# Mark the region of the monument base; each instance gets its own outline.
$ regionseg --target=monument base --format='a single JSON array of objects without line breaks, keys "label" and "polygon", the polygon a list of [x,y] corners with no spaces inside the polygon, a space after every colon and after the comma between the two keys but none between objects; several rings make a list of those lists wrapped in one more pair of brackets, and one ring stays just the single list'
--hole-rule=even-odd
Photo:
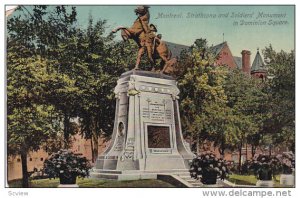
[{"label": "monument base", "polygon": [[158,173],[166,173],[187,172],[189,168],[189,161],[193,159],[193,154],[190,150],[188,143],[185,142],[182,135],[179,111],[178,98],[179,90],[176,85],[176,81],[171,77],[163,74],[146,71],[140,71],[132,70],[121,75],[115,88],[116,104],[115,120],[111,143],[105,152],[99,156],[96,162],[94,170],[91,172],[91,176],[95,178],[126,180],[151,178],[152,179],[156,178]]},{"label": "monument base", "polygon": [[188,173],[188,170],[186,169],[179,169],[177,170],[175,169],[167,171],[142,171],[138,170],[132,171],[125,171],[107,170],[103,170],[95,169],[90,172],[91,178],[109,180],[117,180],[121,181],[134,180],[153,179],[157,179],[159,174],[178,175]]}]

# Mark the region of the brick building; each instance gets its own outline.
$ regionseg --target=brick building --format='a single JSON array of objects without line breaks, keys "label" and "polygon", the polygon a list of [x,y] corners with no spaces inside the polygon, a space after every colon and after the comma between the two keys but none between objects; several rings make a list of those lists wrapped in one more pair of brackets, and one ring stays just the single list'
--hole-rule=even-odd
[{"label": "brick building", "polygon": [[215,65],[226,65],[230,68],[234,69],[236,68],[240,69],[246,74],[253,76],[253,77],[265,79],[267,75],[267,66],[265,65],[261,56],[258,49],[255,57],[251,67],[251,52],[248,50],[242,50],[241,53],[242,57],[235,56],[232,54],[228,45],[227,42],[223,42],[223,43],[213,46],[210,48],[217,58]]}]

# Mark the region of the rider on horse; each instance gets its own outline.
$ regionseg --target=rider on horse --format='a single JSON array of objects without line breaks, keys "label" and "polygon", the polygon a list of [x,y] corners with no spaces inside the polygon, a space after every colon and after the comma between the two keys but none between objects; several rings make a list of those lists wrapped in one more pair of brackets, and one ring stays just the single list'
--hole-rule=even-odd
[{"label": "rider on horse", "polygon": [[113,30],[112,32],[115,33],[121,29],[121,35],[124,41],[126,41],[129,39],[133,39],[137,44],[139,48],[138,51],[138,55],[136,60],[136,64],[134,69],[139,69],[139,65],[142,57],[146,51],[150,63],[154,71],[154,67],[155,63],[154,60],[154,56],[158,58],[159,56],[162,60],[162,65],[164,65],[162,72],[164,72],[166,68],[172,65],[177,61],[172,60],[170,63],[171,57],[171,53],[168,49],[166,43],[162,41],[160,35],[156,36],[157,28],[152,24],[149,25],[150,15],[149,10],[149,6],[138,6],[135,10],[135,12],[138,17],[133,23],[132,27],[128,28],[121,26]]}]

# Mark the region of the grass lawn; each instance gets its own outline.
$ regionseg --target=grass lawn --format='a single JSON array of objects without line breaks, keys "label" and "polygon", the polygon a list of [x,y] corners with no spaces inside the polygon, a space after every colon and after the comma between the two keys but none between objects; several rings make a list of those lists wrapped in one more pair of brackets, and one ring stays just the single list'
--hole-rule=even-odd
[{"label": "grass lawn", "polygon": [[246,185],[255,185],[257,181],[256,177],[253,175],[243,175],[231,174],[228,179],[229,181],[235,184]]},{"label": "grass lawn", "polygon": [[[174,188],[175,186],[166,182],[159,180],[142,180],[124,181],[108,180],[88,179],[84,178],[86,179],[77,179],[77,183],[79,187],[84,188]],[[38,180],[31,180],[29,184],[31,188],[56,188],[59,184],[59,179],[40,179]],[[19,188],[23,185],[22,184],[21,180],[17,180],[9,182],[9,187],[14,187]]]},{"label": "grass lawn", "polygon": [[[231,174],[228,179],[231,182],[236,184],[245,185],[256,185],[257,179],[254,175],[245,175]],[[275,187],[284,187],[280,185],[280,175],[276,175],[274,182],[275,184],[274,188]]]}]

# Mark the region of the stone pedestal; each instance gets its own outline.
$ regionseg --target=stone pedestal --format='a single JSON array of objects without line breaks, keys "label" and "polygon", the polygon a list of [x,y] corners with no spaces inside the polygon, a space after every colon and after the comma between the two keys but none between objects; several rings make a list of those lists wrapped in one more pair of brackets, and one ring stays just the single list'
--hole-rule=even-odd
[{"label": "stone pedestal", "polygon": [[274,184],[273,180],[258,180],[256,184],[257,187],[273,187],[274,185]]},{"label": "stone pedestal", "polygon": [[281,174],[280,177],[280,184],[287,186],[294,186],[295,184],[295,179],[294,175],[290,174]]},{"label": "stone pedestal", "polygon": [[155,173],[168,172],[179,172],[186,171],[189,167],[189,162],[193,157],[188,144],[184,140],[182,135],[179,111],[178,98],[179,90],[176,85],[176,81],[172,77],[162,74],[145,71],[134,71],[132,70],[121,75],[115,88],[116,102],[116,107],[114,127],[111,144],[103,154],[98,157],[95,167],[91,174],[92,177],[115,179],[131,179],[152,178],[156,177]]},{"label": "stone pedestal", "polygon": [[59,183],[58,188],[77,188],[80,187],[76,184],[60,184]]}]

